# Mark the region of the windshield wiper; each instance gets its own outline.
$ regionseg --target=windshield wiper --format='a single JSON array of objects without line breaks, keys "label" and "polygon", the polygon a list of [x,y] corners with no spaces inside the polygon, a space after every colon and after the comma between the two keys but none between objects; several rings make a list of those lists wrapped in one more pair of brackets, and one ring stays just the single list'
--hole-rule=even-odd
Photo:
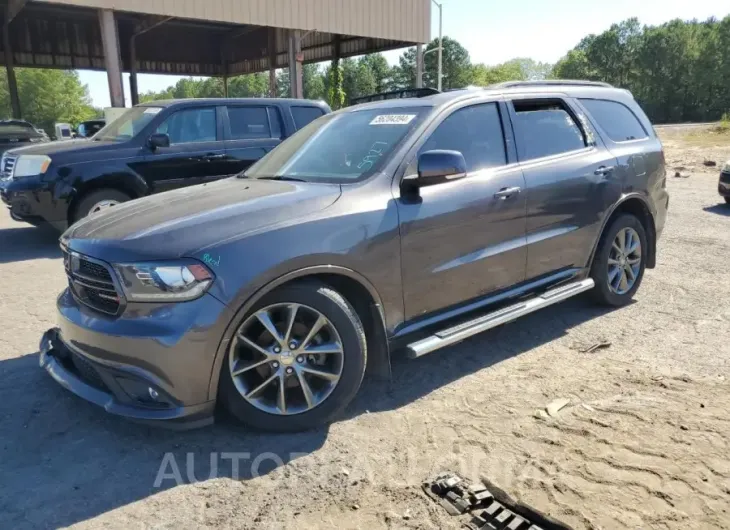
[{"label": "windshield wiper", "polygon": [[258,179],[263,180],[270,180],[283,181],[287,181],[306,182],[306,180],[300,178],[288,176],[280,175],[275,175],[273,176],[269,176],[261,177]]}]

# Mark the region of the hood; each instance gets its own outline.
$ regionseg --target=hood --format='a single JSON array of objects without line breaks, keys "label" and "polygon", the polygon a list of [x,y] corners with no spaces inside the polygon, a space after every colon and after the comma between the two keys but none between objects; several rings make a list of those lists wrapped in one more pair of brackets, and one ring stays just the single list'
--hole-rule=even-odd
[{"label": "hood", "polygon": [[90,216],[70,227],[61,237],[61,242],[73,250],[109,261],[168,259],[190,255],[225,241],[236,239],[268,227],[281,226],[317,212],[334,203],[341,194],[340,185],[329,184],[246,179],[233,177],[212,183],[188,187],[135,200],[112,208],[102,213]]},{"label": "hood", "polygon": [[107,141],[94,141],[86,139],[75,139],[73,140],[68,140],[47,142],[34,144],[12,150],[12,154],[19,155],[25,154],[38,155],[46,155],[51,156],[57,154],[66,153],[73,154],[78,153],[86,158],[95,153],[101,153],[108,150],[110,146],[119,146],[121,142]]}]

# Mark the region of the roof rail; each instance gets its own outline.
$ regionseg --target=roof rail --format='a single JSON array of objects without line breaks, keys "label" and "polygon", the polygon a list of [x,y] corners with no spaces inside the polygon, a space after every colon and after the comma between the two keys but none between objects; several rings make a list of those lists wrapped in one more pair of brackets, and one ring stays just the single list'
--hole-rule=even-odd
[{"label": "roof rail", "polygon": [[586,86],[610,88],[614,88],[612,84],[597,81],[579,80],[567,80],[558,79],[554,80],[521,81],[509,81],[495,84],[490,86],[489,88],[508,88],[521,87],[544,86]]},{"label": "roof rail", "polygon": [[409,98],[416,98],[425,97],[440,93],[437,89],[431,88],[416,88],[414,89],[407,89],[391,91],[353,98],[350,101],[350,105],[354,105],[362,103],[392,99]]}]

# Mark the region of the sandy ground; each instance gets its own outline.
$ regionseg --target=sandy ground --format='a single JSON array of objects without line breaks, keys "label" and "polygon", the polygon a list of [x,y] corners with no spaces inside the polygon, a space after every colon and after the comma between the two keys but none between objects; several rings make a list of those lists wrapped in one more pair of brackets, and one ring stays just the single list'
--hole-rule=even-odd
[{"label": "sandy ground", "polygon": [[[648,272],[634,304],[615,312],[597,309],[584,299],[575,299],[417,361],[395,360],[392,384],[368,382],[345,417],[325,429],[304,434],[279,436],[251,433],[226,420],[195,432],[176,433],[139,426],[111,417],[67,393],[38,368],[37,345],[40,334],[54,323],[54,298],[65,282],[54,234],[17,224],[0,211],[0,528],[42,528],[72,526],[82,528],[456,528],[461,523],[420,493],[422,479],[445,468],[473,477],[486,476],[518,498],[577,528],[730,528],[730,373],[730,282],[726,281],[730,246],[730,213],[716,193],[718,170],[702,167],[705,157],[721,162],[730,156],[730,137],[687,137],[676,129],[664,132],[670,173],[680,166],[688,178],[669,177],[670,215],[659,249],[657,269]],[[554,418],[538,418],[535,412],[557,398],[569,398],[572,402]],[[612,346],[589,354],[580,349],[605,339]]]}]

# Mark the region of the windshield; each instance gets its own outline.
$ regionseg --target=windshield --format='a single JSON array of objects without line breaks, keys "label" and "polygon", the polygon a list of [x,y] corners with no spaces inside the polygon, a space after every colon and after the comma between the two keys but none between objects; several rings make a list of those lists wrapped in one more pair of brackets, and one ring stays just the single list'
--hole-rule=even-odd
[{"label": "windshield", "polygon": [[125,112],[115,120],[100,130],[93,138],[94,141],[125,141],[131,139],[141,131],[162,109],[161,107],[144,107],[133,107]]},{"label": "windshield", "polygon": [[261,178],[327,182],[350,182],[366,178],[380,169],[395,149],[424,118],[431,107],[399,107],[395,108],[381,108],[327,115],[312,122],[279,146],[246,171],[242,176],[248,178]]}]

